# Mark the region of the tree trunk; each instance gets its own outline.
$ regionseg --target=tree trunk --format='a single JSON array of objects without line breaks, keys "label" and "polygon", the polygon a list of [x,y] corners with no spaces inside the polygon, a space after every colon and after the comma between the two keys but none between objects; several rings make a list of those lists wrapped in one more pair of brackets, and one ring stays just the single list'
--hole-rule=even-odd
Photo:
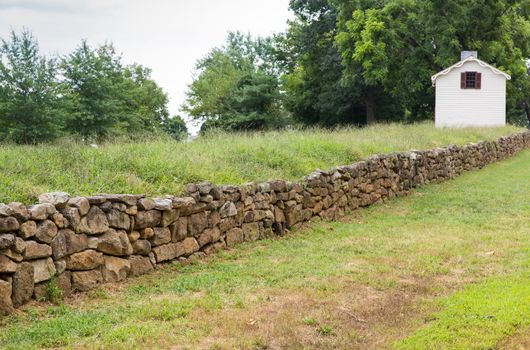
[{"label": "tree trunk", "polygon": [[523,102],[524,108],[525,113],[526,111],[526,119],[528,119],[528,125],[530,125],[530,103],[527,102],[529,101],[525,101]]},{"label": "tree trunk", "polygon": [[373,124],[376,122],[375,111],[375,101],[372,89],[368,88],[365,94],[366,115],[366,119],[367,125]]}]

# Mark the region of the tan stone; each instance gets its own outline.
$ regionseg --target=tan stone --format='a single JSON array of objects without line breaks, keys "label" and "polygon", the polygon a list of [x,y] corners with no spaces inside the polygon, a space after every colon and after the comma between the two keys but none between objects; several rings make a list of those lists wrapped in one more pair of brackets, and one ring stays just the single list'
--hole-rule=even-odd
[{"label": "tan stone", "polygon": [[64,229],[59,231],[55,238],[52,241],[51,245],[54,259],[60,259],[64,257],[84,250],[88,248],[88,237],[83,234],[78,234],[68,229]]},{"label": "tan stone", "polygon": [[12,217],[0,217],[0,233],[3,232],[11,232],[16,231],[19,229],[20,225],[16,218]]},{"label": "tan stone", "polygon": [[12,293],[12,287],[11,283],[8,282],[3,280],[0,280],[0,315],[4,315],[5,316],[11,314],[15,311],[13,306],[11,297]]},{"label": "tan stone", "polygon": [[27,221],[21,225],[19,230],[19,234],[22,238],[27,239],[34,236],[36,234],[37,230],[37,225],[35,221]]},{"label": "tan stone", "polygon": [[110,256],[105,256],[104,261],[102,272],[104,282],[116,282],[121,281],[126,279],[129,272],[131,268],[131,264],[129,260]]},{"label": "tan stone", "polygon": [[233,228],[226,233],[226,241],[227,247],[234,247],[235,245],[244,241],[244,234],[242,229],[240,228]]},{"label": "tan stone", "polygon": [[82,216],[87,215],[90,209],[90,204],[87,198],[83,197],[74,197],[69,200],[68,205],[68,206],[77,208],[79,210],[79,214]]},{"label": "tan stone", "polygon": [[45,281],[50,279],[56,273],[56,269],[52,259],[48,258],[46,259],[35,260],[31,261],[34,269],[34,282],[37,283]]},{"label": "tan stone", "polygon": [[161,221],[162,213],[157,210],[150,210],[148,211],[139,211],[136,216],[135,221],[135,225],[134,229],[138,230],[150,227],[155,227],[159,225]]},{"label": "tan stone", "polygon": [[52,254],[52,249],[49,245],[43,244],[38,243],[34,241],[26,241],[26,248],[24,254],[24,259],[26,260],[30,260],[42,258],[51,256]]},{"label": "tan stone", "polygon": [[152,230],[154,230],[154,236],[149,239],[152,245],[153,246],[157,246],[165,244],[171,242],[171,233],[168,227],[164,228],[156,227]]},{"label": "tan stone", "polygon": [[140,256],[131,256],[129,259],[131,265],[130,274],[133,276],[139,276],[147,273],[153,270],[154,268],[149,258],[148,257]]},{"label": "tan stone", "polygon": [[17,269],[17,264],[5,255],[0,255],[0,273],[6,273],[8,274],[15,273]]},{"label": "tan stone", "polygon": [[89,271],[81,271],[71,272],[72,278],[72,289],[76,291],[88,291],[95,288],[102,283],[103,279],[102,274],[100,270],[93,270]]},{"label": "tan stone", "polygon": [[33,294],[34,286],[34,269],[32,264],[28,262],[24,262],[19,264],[16,272],[13,277],[12,289],[12,301],[14,306],[18,307],[29,302]]},{"label": "tan stone", "polygon": [[127,235],[125,231],[118,231],[111,229],[99,238],[97,246],[97,250],[106,254],[111,255],[117,256],[132,255],[133,249],[128,239]]},{"label": "tan stone", "polygon": [[131,221],[129,215],[117,209],[111,209],[107,214],[108,222],[110,227],[118,229],[129,230],[131,227]]},{"label": "tan stone", "polygon": [[92,270],[102,265],[104,261],[103,258],[103,254],[94,250],[88,250],[73,254],[65,258],[66,265],[66,269],[71,270],[81,271]]},{"label": "tan stone", "polygon": [[98,207],[92,206],[89,211],[87,215],[82,218],[78,230],[81,233],[85,233],[91,235],[104,233],[109,230],[109,224],[106,216],[104,212]]},{"label": "tan stone", "polygon": [[40,221],[37,225],[37,231],[36,229],[35,239],[40,242],[43,243],[50,244],[55,236],[57,235],[58,229],[57,231],[57,226],[50,220],[43,220],[45,221]]},{"label": "tan stone", "polygon": [[161,226],[166,227],[170,225],[175,222],[178,218],[179,217],[179,213],[178,210],[174,209],[170,210],[167,210],[163,212],[162,217]]}]

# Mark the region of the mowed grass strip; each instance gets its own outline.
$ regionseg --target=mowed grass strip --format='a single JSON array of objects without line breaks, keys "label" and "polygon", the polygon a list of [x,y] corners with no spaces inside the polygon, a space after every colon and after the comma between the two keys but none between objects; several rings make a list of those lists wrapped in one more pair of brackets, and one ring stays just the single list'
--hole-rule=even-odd
[{"label": "mowed grass strip", "polygon": [[453,181],[422,187],[410,196],[393,200],[382,205],[355,211],[346,222],[318,223],[280,239],[246,244],[187,266],[171,263],[155,273],[131,280],[125,284],[108,286],[57,305],[35,304],[13,317],[3,318],[0,330],[0,349],[68,348],[99,349],[149,348],[154,349],[353,349],[477,349],[494,348],[500,344],[517,344],[530,327],[530,315],[527,302],[530,298],[530,227],[528,223],[530,187],[530,150],[513,158],[464,175]]},{"label": "mowed grass strip", "polygon": [[494,139],[522,130],[515,127],[448,130],[435,129],[432,122],[412,125],[379,125],[362,129],[350,128],[331,130],[282,131],[278,132],[232,134],[217,133],[198,138],[191,142],[179,142],[164,138],[118,140],[100,145],[96,148],[71,140],[64,140],[55,144],[32,146],[0,145],[0,202],[19,201],[30,204],[42,193],[52,191],[65,191],[73,195],[91,195],[99,193],[123,193],[157,195],[179,194],[185,184],[205,180],[220,184],[239,184],[251,181],[265,181],[273,179],[297,180],[318,168],[325,169],[335,166],[349,164],[374,154],[414,149],[422,149]]}]

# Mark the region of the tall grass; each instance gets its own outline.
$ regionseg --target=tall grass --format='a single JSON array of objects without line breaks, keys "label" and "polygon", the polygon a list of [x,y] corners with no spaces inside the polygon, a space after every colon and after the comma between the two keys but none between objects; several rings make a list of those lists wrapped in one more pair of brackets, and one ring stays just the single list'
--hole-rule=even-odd
[{"label": "tall grass", "polygon": [[345,128],[334,130],[315,129],[300,131],[285,131],[231,134],[213,133],[189,142],[179,142],[164,138],[158,139],[118,140],[99,145],[98,149],[70,139],[52,144],[34,146],[0,145],[0,202],[19,201],[31,204],[40,193],[51,191],[66,191],[73,195],[86,195],[100,193],[129,193],[155,195],[179,193],[185,184],[206,179],[217,184],[237,184],[252,181],[264,181],[277,178],[295,180],[319,168],[325,169],[334,166],[348,164],[374,154],[414,149],[425,149],[452,144],[461,144],[499,137],[519,131],[517,127],[491,128],[471,128],[455,130],[435,129],[430,122],[413,125],[388,124],[364,128]]}]

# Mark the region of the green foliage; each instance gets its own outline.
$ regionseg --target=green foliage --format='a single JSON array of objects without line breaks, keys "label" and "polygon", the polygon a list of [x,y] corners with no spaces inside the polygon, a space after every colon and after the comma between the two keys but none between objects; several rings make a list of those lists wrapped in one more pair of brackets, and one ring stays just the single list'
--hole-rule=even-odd
[{"label": "green foliage", "polygon": [[260,130],[280,127],[286,123],[280,104],[280,94],[278,82],[277,69],[273,61],[268,58],[272,50],[271,39],[255,39],[237,32],[229,34],[225,45],[214,49],[204,58],[197,63],[197,76],[189,88],[186,101],[183,108],[193,118],[204,121],[203,131],[210,128],[218,128],[226,130]]},{"label": "green foliage", "polygon": [[479,52],[480,58],[511,74],[513,79],[508,85],[508,115],[512,116],[514,110],[528,95],[528,77],[524,61],[530,57],[530,18],[528,12],[528,0],[509,0],[485,2],[481,0],[465,1],[397,0],[375,1],[334,0],[339,12],[336,39],[345,67],[345,77],[361,78],[367,86],[380,86],[399,101],[414,118],[423,118],[432,115],[434,90],[430,85],[430,76],[454,63],[462,50],[474,49]]},{"label": "green foliage", "polygon": [[9,41],[3,39],[0,44],[0,140],[8,140],[20,143],[34,143],[51,140],[57,137],[61,134],[65,118],[61,99],[62,89],[57,77],[58,71],[56,60],[42,56],[39,52],[38,43],[29,31],[25,30],[18,34],[12,31]]},{"label": "green foliage", "polygon": [[139,65],[123,66],[121,57],[110,43],[92,49],[84,40],[80,46],[63,61],[65,83],[68,88],[68,97],[70,101],[69,109],[71,116],[67,125],[67,130],[71,133],[79,134],[86,138],[91,137],[101,138],[128,133],[149,132],[159,130],[164,120],[168,119],[167,96],[162,90],[150,77],[150,70]]},{"label": "green foliage", "polygon": [[136,64],[127,66],[122,63],[122,59],[110,43],[94,48],[90,47],[85,40],[68,56],[60,58],[48,58],[40,55],[37,41],[29,31],[25,30],[18,34],[12,31],[10,41],[2,40],[0,48],[0,142],[10,141],[18,143],[39,143],[53,140],[63,135],[79,134],[87,141],[92,138],[100,140],[111,136],[144,133],[155,133],[164,129],[162,124],[171,124],[167,107],[168,99],[166,94],[151,77],[151,70]]},{"label": "green foliage", "polygon": [[47,282],[45,289],[45,300],[54,303],[56,303],[60,301],[63,293],[57,283],[57,278],[58,277],[54,276]]},{"label": "green foliage", "polygon": [[206,180],[219,184],[239,184],[251,181],[262,181],[277,179],[297,180],[318,168],[324,169],[343,164],[349,164],[377,153],[387,153],[402,150],[431,148],[452,144],[459,144],[500,137],[521,130],[514,127],[448,130],[435,128],[429,123],[412,125],[383,125],[360,129],[350,128],[331,130],[314,129],[299,131],[294,130],[253,133],[237,133],[211,132],[188,143],[180,142],[169,138],[133,136],[103,143],[96,149],[76,140],[65,139],[53,144],[34,146],[3,145],[0,149],[0,202],[19,201],[30,204],[42,193],[53,191],[65,191],[73,195],[92,195],[96,193],[130,193],[154,195],[177,194],[188,183]]},{"label": "green foliage", "polygon": [[185,121],[179,116],[175,116],[173,117],[164,119],[162,122],[162,127],[165,132],[173,138],[177,140],[180,140],[184,138],[188,135],[188,130]]}]

